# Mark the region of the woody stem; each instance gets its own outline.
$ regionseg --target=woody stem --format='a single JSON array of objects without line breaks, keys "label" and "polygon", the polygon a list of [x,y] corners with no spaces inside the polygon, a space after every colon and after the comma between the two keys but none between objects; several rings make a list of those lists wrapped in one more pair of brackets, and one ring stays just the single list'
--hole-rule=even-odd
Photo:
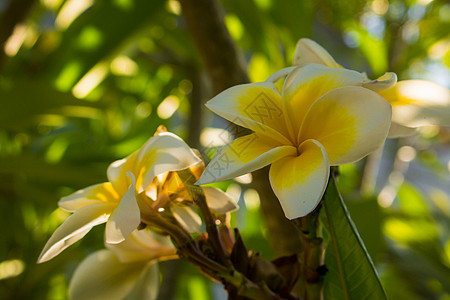
[{"label": "woody stem", "polygon": [[218,258],[221,263],[227,266],[232,266],[223,244],[216,224],[216,220],[212,214],[206,202],[206,199],[201,187],[194,185],[195,181],[196,181],[195,177],[189,169],[185,169],[177,172],[186,187],[187,190],[191,197],[199,208],[206,226],[206,230],[208,234],[208,238]]}]

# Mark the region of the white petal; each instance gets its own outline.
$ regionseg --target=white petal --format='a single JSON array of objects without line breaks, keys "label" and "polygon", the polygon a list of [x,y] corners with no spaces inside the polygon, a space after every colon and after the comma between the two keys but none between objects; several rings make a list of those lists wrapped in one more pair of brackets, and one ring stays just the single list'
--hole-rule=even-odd
[{"label": "white petal", "polygon": [[150,288],[157,290],[150,293],[153,297],[156,295],[159,281],[159,274],[154,269],[154,263],[137,262],[133,263],[121,263],[115,255],[110,250],[101,250],[90,255],[79,265],[74,274],[70,283],[69,290],[69,298],[72,300],[121,300],[127,297],[131,293],[136,293],[135,288],[142,287],[141,278],[146,281]]},{"label": "white petal", "polygon": [[83,237],[93,227],[99,224],[106,222],[111,212],[114,208],[114,206],[110,204],[96,204],[83,207],[67,218],[64,223],[59,226],[46,244],[38,259],[38,263],[42,263],[51,259],[68,247]]},{"label": "white petal", "polygon": [[397,82],[397,75],[392,72],[388,72],[383,75],[375,80],[368,80],[361,85],[364,87],[370,89],[374,91],[379,91],[387,89],[393,87]]},{"label": "white petal", "polygon": [[300,147],[300,156],[290,156],[283,158],[272,164],[269,174],[270,183],[275,194],[279,200],[285,214],[288,219],[298,218],[309,214],[319,203],[327,185],[330,166],[327,154],[324,148],[319,142],[312,140],[306,140]]},{"label": "white petal", "polygon": [[157,263],[149,263],[145,269],[141,273],[139,278],[132,289],[124,300],[128,300],[145,299],[152,300],[157,298],[158,294],[160,281],[159,278],[159,269]]},{"label": "white petal", "polygon": [[276,82],[282,78],[286,76],[291,72],[297,68],[295,67],[289,67],[280,70],[273,74],[264,81],[267,82],[271,82],[275,83]]},{"label": "white petal", "polygon": [[174,217],[180,224],[184,229],[190,233],[196,233],[200,232],[200,229],[202,222],[201,218],[190,208],[186,206],[172,205],[171,208],[172,213]]},{"label": "white petal", "polygon": [[300,39],[297,45],[294,57],[294,63],[293,61],[294,66],[299,66],[312,63],[316,64],[320,64],[329,67],[334,68],[338,68],[340,67],[329,53],[321,46],[317,43],[310,39],[304,38]]},{"label": "white petal", "polygon": [[251,129],[260,135],[265,136],[283,143],[288,143],[288,131],[286,127],[285,116],[282,100],[280,93],[276,87],[272,82],[258,82],[260,83],[242,84],[229,88],[217,95],[206,103],[206,106],[212,111],[222,117],[240,126]]},{"label": "white petal", "polygon": [[217,213],[223,214],[229,212],[237,210],[240,207],[236,203],[228,194],[217,188],[211,187],[202,187],[203,192],[206,198],[207,204],[209,208],[213,211]]},{"label": "white petal", "polygon": [[417,131],[417,129],[415,128],[408,127],[392,122],[389,130],[388,137],[389,138],[396,138],[409,136],[415,134]]},{"label": "white petal", "polygon": [[162,260],[166,257],[174,258],[176,254],[176,249],[168,236],[161,236],[147,229],[142,230],[136,230],[129,235],[123,242],[116,244],[106,244],[106,247],[115,253],[118,258],[121,262],[126,263],[137,261],[152,260]]},{"label": "white petal", "polygon": [[135,180],[134,176],[131,172],[127,172],[127,174],[131,180],[131,184],[123,197],[120,201],[118,206],[115,209],[107,223],[106,228],[105,234],[106,242],[114,244],[122,242],[129,234],[137,228],[140,223],[140,212],[139,207],[137,203],[135,192]]},{"label": "white petal", "polygon": [[296,153],[296,148],[292,146],[286,146],[276,141],[271,140],[256,133],[253,133],[246,136],[240,137],[236,139],[231,143],[223,147],[217,151],[212,160],[207,166],[196,184],[204,184],[233,178],[256,170],[264,167],[286,155]]},{"label": "white petal", "polygon": [[139,193],[146,189],[150,185],[154,178],[154,177],[169,171],[178,171],[194,165],[202,161],[187,144],[179,137],[169,132],[164,132],[151,138],[142,148],[138,153],[136,167],[134,174],[144,174],[143,178],[137,178],[137,189]]}]

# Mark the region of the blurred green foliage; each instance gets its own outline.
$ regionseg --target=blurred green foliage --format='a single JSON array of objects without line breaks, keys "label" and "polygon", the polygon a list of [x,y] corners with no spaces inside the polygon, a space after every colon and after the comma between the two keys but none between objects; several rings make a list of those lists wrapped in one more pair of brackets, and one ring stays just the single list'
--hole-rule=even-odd
[{"label": "blurred green foliage", "polygon": [[[77,264],[89,253],[103,247],[102,228],[96,228],[84,239],[48,263],[36,265],[36,260],[45,242],[68,214],[56,208],[58,199],[80,188],[106,180],[107,164],[134,151],[153,134],[160,123],[210,155],[210,136],[194,127],[196,121],[207,127],[223,127],[224,123],[199,105],[213,95],[196,50],[186,30],[179,3],[173,0],[54,0],[22,1],[30,7],[30,14],[21,22],[10,9],[13,0],[1,0],[0,5],[0,21],[5,31],[12,31],[0,43],[0,219],[0,299],[66,299],[69,280]],[[275,70],[291,65],[297,40],[302,37],[312,38],[329,50],[340,64],[375,77],[388,70],[396,72],[401,79],[425,78],[448,86],[450,59],[450,4],[444,0],[303,1],[285,0],[222,0],[225,22],[232,36],[245,55],[251,81],[263,80]],[[374,261],[389,299],[450,299],[450,241],[449,158],[450,130],[441,128],[425,128],[417,136],[402,140],[388,141],[381,159],[375,168],[367,160],[341,168],[339,185],[355,223]],[[267,241],[257,193],[246,184],[229,181],[220,185],[240,200],[241,210],[233,216],[232,224],[239,227],[248,247],[261,252],[264,257],[273,259],[273,251]],[[224,297],[221,287],[211,282],[185,263],[174,267],[177,272],[169,272],[169,263],[162,266],[169,282],[176,283],[174,299],[220,299]],[[401,150],[408,144],[416,157],[402,157]]]}]

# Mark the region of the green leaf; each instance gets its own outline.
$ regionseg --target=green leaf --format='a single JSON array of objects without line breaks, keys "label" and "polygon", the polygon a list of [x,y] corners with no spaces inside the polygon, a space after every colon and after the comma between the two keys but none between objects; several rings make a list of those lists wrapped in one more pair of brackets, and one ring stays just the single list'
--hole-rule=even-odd
[{"label": "green leaf", "polygon": [[324,300],[337,299],[356,299],[360,300],[369,299],[387,299],[371,259],[350,217],[343,201],[337,189],[334,178],[330,178],[330,181],[324,197],[323,208],[321,215],[321,220],[328,236],[326,236],[328,244],[325,254],[325,264],[328,269],[325,279],[324,286]]}]

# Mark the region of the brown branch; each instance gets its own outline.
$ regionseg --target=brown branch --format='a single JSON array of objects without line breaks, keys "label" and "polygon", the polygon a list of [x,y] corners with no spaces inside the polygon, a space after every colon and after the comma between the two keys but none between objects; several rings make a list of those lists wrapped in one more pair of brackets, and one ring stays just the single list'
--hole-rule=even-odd
[{"label": "brown branch", "polygon": [[223,21],[224,18],[217,1],[207,0],[178,0],[180,1],[188,30],[194,41],[204,63],[207,71],[212,81],[213,86],[216,93],[220,92],[229,87],[238,84],[249,82],[243,58],[233,41]]}]

